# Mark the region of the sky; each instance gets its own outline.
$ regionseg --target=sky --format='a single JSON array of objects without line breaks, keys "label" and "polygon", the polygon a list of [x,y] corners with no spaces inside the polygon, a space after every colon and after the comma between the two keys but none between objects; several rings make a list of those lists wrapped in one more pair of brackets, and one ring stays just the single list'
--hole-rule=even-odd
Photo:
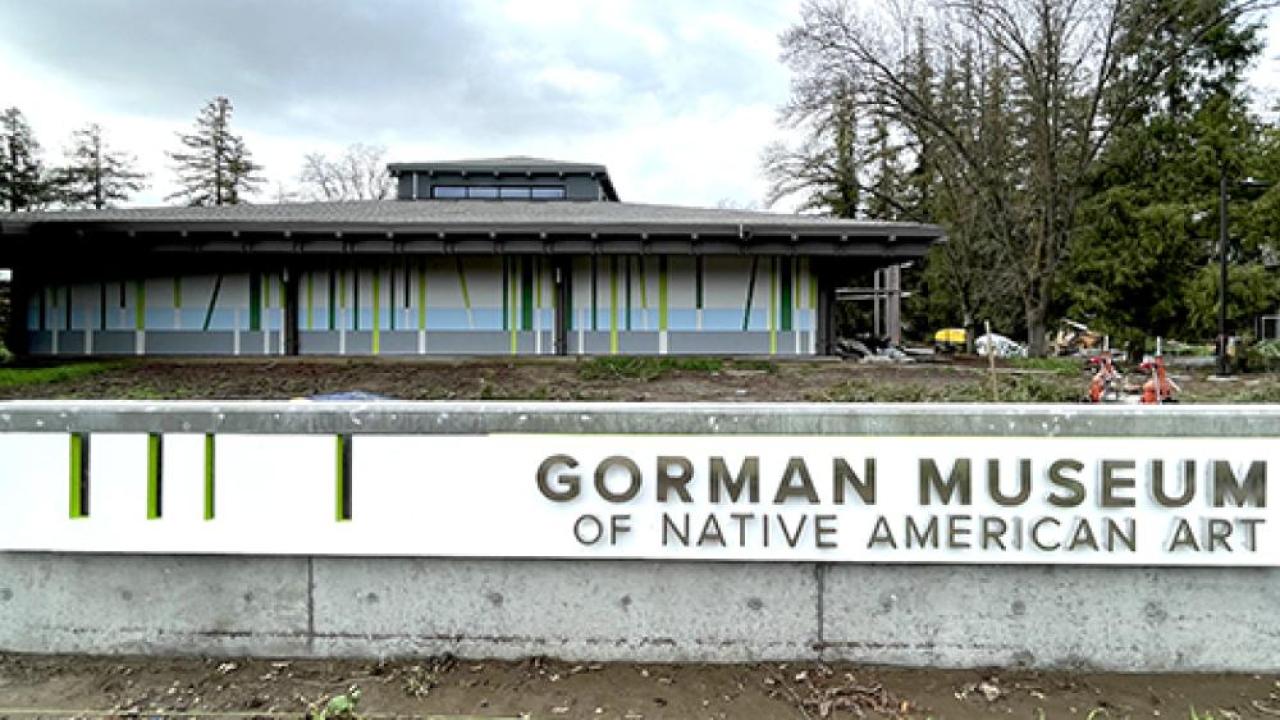
[{"label": "sky", "polygon": [[[97,121],[111,145],[135,154],[150,183],[132,204],[159,205],[175,188],[168,152],[179,148],[177,133],[190,129],[200,108],[214,96],[225,95],[235,104],[234,124],[269,180],[258,201],[272,200],[278,187],[294,188],[305,153],[337,154],[354,142],[385,146],[388,161],[404,162],[521,155],[606,164],[624,201],[700,205],[762,205],[766,191],[759,156],[766,143],[784,137],[776,113],[789,94],[789,71],[778,61],[778,35],[799,18],[800,0],[216,0],[0,0],[0,107],[17,106],[26,114],[45,150],[44,160],[56,164],[74,129]],[[1269,18],[1265,58],[1251,75],[1265,96],[1280,100],[1280,11]]]}]

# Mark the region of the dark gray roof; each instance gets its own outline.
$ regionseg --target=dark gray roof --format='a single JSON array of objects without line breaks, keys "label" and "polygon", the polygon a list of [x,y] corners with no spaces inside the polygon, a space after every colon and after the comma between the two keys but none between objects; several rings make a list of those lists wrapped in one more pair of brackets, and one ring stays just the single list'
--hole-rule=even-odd
[{"label": "dark gray roof", "polygon": [[934,225],[856,220],[755,211],[595,201],[380,200],[373,201],[190,207],[171,207],[0,214],[0,256],[35,253],[48,257],[58,254],[64,243],[88,242],[95,248],[233,252],[504,253],[655,253],[852,255],[910,259],[922,256],[933,242],[944,240],[942,229]]},{"label": "dark gray roof", "polygon": [[550,232],[570,228],[604,231],[648,229],[653,232],[749,231],[813,233],[827,235],[889,234],[938,237],[943,233],[937,226],[907,223],[836,219],[820,216],[744,210],[613,202],[535,201],[500,200],[380,201],[326,202],[291,204],[246,204],[216,207],[167,207],[8,213],[0,213],[0,222],[6,227],[53,225],[119,225],[137,230],[181,224],[197,231],[202,225],[215,229],[238,226],[309,229],[313,226],[336,229],[397,229],[412,230],[519,229]]},{"label": "dark gray roof", "polygon": [[606,166],[599,164],[571,162],[525,156],[505,156],[507,157],[467,159],[444,161],[392,163],[387,166],[392,173],[403,171],[474,171],[478,172],[500,170],[515,172],[533,171],[538,172],[595,173],[607,173]]}]

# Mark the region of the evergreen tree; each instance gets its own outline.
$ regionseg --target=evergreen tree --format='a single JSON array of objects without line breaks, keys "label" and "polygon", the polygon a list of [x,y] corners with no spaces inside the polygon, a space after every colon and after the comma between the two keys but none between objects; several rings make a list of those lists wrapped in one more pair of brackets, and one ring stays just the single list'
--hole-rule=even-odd
[{"label": "evergreen tree", "polygon": [[129,199],[130,195],[143,189],[146,175],[136,170],[136,159],[132,156],[109,148],[98,125],[91,124],[73,133],[73,145],[66,151],[67,165],[58,169],[54,175],[61,203],[71,207],[90,207],[101,209]]},{"label": "evergreen tree", "polygon": [[[1232,277],[1229,283],[1229,318],[1238,330],[1248,330],[1251,315],[1274,308],[1280,293],[1280,281],[1262,269],[1267,244],[1280,225],[1273,214],[1268,225],[1266,210],[1275,203],[1276,192],[1260,203],[1235,190],[1237,181],[1255,173],[1274,180],[1275,162],[1268,161],[1267,140],[1271,135],[1250,112],[1244,71],[1261,50],[1257,23],[1227,22],[1214,25],[1187,47],[1162,83],[1146,99],[1143,120],[1116,134],[1104,151],[1081,204],[1078,230],[1070,246],[1064,310],[1110,334],[1136,355],[1152,336],[1202,338],[1216,334],[1218,273],[1218,208],[1220,184],[1226,176],[1232,202],[1229,208],[1232,232],[1246,242],[1232,242],[1228,254]],[[1199,15],[1224,13],[1221,1],[1192,5],[1171,0],[1145,0],[1144,12],[1168,18],[1155,38],[1180,35],[1180,26],[1204,22]]]},{"label": "evergreen tree", "polygon": [[31,128],[22,112],[16,106],[0,112],[0,209],[12,212],[39,209],[47,203],[51,195],[49,182],[39,157],[40,147]]},{"label": "evergreen tree", "polygon": [[225,97],[219,96],[210,101],[202,110],[197,120],[194,132],[180,135],[184,150],[168,154],[175,163],[180,189],[166,198],[180,200],[191,206],[238,204],[243,201],[243,196],[252,194],[264,180],[258,173],[262,167],[255,163],[242,138],[231,132],[232,103]]}]

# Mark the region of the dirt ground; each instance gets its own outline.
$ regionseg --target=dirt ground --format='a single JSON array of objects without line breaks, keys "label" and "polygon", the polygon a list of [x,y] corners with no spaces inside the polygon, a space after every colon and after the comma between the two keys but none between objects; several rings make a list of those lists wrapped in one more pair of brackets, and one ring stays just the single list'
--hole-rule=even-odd
[{"label": "dirt ground", "polygon": [[[830,359],[769,362],[751,359],[470,359],[464,360],[292,358],[288,359],[143,359],[112,362],[106,370],[53,383],[0,385],[0,398],[289,399],[324,394],[359,391],[398,399],[646,401],[834,401],[838,402],[983,401],[992,400],[989,372],[980,358],[906,364],[868,364]],[[1057,370],[1009,367],[1003,363],[997,371],[1000,399],[1008,401],[1080,402],[1086,393],[1089,375],[1065,360]],[[1209,381],[1206,370],[1175,372],[1183,402],[1280,402],[1280,379],[1275,375],[1247,375],[1230,382]]]},{"label": "dirt ground", "polygon": [[0,655],[0,717],[31,717],[33,708],[50,711],[40,717],[175,717],[198,712],[224,716],[302,718],[353,686],[361,690],[357,710],[362,718],[424,717],[436,714],[491,718],[733,719],[896,718],[955,720],[986,718],[1024,718],[1032,720],[1150,718],[1268,718],[1280,716],[1280,683],[1275,676],[1233,675],[1139,675],[1052,673],[1024,671],[930,671],[835,664],[663,665],[569,663],[539,658],[516,662],[460,660],[448,657],[388,662],[282,661],[223,659],[133,659]]},{"label": "dirt ground", "polygon": [[[118,659],[0,655],[0,717],[170,717],[195,710],[218,713],[215,717],[301,717],[352,686],[359,686],[361,717],[421,717],[444,714],[484,717],[670,719],[875,718],[947,719],[1014,718],[1034,720],[1170,718],[1197,720],[1280,718],[1280,677],[1272,675],[1137,675],[1007,671],[932,671],[831,664],[650,665],[569,663],[545,659],[505,662],[429,658],[390,662],[247,661],[242,659]],[[115,362],[104,370],[53,382],[0,385],[0,398],[285,399],[344,392],[364,392],[402,399],[506,399],[669,401],[990,401],[990,378],[980,361],[891,365],[826,360],[763,362],[756,360],[607,361],[570,359],[548,360],[238,359],[184,360],[141,359]],[[1088,383],[1084,371],[1001,366],[998,376],[1002,400],[1079,402]],[[1178,371],[1185,402],[1280,402],[1280,378],[1263,375],[1216,383],[1203,372]]]}]

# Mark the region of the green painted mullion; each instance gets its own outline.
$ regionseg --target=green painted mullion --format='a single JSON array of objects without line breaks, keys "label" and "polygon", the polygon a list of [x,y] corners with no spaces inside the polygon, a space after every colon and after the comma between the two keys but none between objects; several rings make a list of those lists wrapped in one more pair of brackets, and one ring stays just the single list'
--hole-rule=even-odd
[{"label": "green painted mullion", "polygon": [[759,256],[753,256],[751,265],[746,297],[742,325],[742,331],[748,331],[755,290],[756,280],[758,269]]},{"label": "green painted mullion", "polygon": [[388,318],[389,330],[396,331],[396,267],[388,267],[388,300],[387,304],[388,310]]},{"label": "green painted mullion", "polygon": [[352,325],[351,329],[355,331],[359,331],[359,269],[356,268],[352,270],[351,307],[352,311]]},{"label": "green painted mullion", "polygon": [[502,315],[503,321],[502,330],[507,331],[512,330],[510,319],[510,285],[511,281],[510,276],[510,257],[502,256]]},{"label": "green painted mullion", "polygon": [[469,326],[473,325],[472,318],[472,308],[463,260],[461,256],[455,256],[456,266],[462,298],[467,314]]},{"label": "green painted mullion", "polygon": [[704,308],[704,257],[699,255],[695,257],[695,307],[700,310]]},{"label": "green painted mullion", "polygon": [[147,439],[147,519],[159,519],[162,515],[162,436],[158,433],[149,433]]},{"label": "green painted mullion", "polygon": [[628,332],[632,330],[632,271],[631,273],[632,260],[629,255],[625,260],[625,328]]},{"label": "green painted mullion", "polygon": [[337,329],[338,292],[337,290],[338,274],[335,270],[330,269],[328,275],[328,301],[327,305],[328,323],[328,330],[332,331]]},{"label": "green painted mullion", "polygon": [[257,331],[261,330],[262,279],[259,273],[250,273],[249,278],[249,331]]},{"label": "green painted mullion", "polygon": [[770,354],[777,354],[777,332],[778,298],[777,280],[778,276],[778,258],[771,258],[770,269],[770,279],[768,313],[768,324],[770,348]]},{"label": "green painted mullion", "polygon": [[659,330],[664,331],[668,330],[668,261],[667,256],[660,256],[658,261],[659,269]]},{"label": "green painted mullion", "polygon": [[175,309],[181,309],[182,305],[182,277],[175,275],[173,279],[173,301]]},{"label": "green painted mullion", "polygon": [[135,285],[135,330],[141,330],[145,329],[146,293],[145,280],[138,280]]},{"label": "green painted mullion", "polygon": [[210,327],[212,318],[220,291],[221,284],[224,276],[220,273],[216,276],[214,285],[206,312],[202,327],[204,331],[208,331]]},{"label": "green painted mullion", "polygon": [[512,257],[507,275],[509,282],[509,293],[507,305],[510,311],[508,321],[510,332],[510,353],[514,355],[518,352],[518,300],[517,296],[520,276],[515,271],[514,266],[518,260]]},{"label": "green painted mullion", "polygon": [[794,278],[792,267],[792,262],[790,258],[782,258],[778,261],[780,266],[778,275],[780,282],[780,296],[778,302],[780,310],[780,330],[790,332],[793,328],[793,314],[792,285]]},{"label": "green painted mullion", "polygon": [[610,335],[610,354],[617,354],[619,346],[618,339],[618,257],[613,255],[610,259],[610,321],[609,325]]},{"label": "green painted mullion", "polygon": [[534,277],[534,258],[520,258],[521,304],[521,329],[525,331],[533,331],[533,325],[535,288]]},{"label": "green painted mullion", "polygon": [[598,331],[598,263],[596,255],[591,255],[590,260],[591,284],[591,318],[590,329],[593,331]]},{"label": "green painted mullion", "polygon": [[418,269],[418,330],[426,330],[426,300],[427,296],[426,261],[421,259]]},{"label": "green painted mullion", "polygon": [[204,520],[212,520],[215,516],[215,434],[207,433],[204,437]]},{"label": "green painted mullion", "polygon": [[371,326],[372,336],[372,353],[376,356],[380,351],[380,340],[381,320],[380,316],[381,300],[381,275],[380,268],[375,266],[372,270],[372,322]]}]

